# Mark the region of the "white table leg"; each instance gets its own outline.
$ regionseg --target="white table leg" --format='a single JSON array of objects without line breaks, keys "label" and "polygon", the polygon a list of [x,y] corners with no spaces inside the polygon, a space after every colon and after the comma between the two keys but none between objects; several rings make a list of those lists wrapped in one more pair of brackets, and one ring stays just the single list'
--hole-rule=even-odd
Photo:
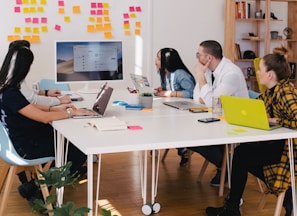
[{"label": "white table leg", "polygon": [[[89,211],[88,216],[92,216],[93,212],[93,154],[89,154],[88,156],[87,154],[87,168],[88,190],[87,195],[88,193],[88,208],[92,209]],[[99,165],[99,161],[98,160],[98,166],[100,165],[101,167],[101,160]],[[97,203],[96,204],[97,206]]]},{"label": "white table leg", "polygon": [[292,138],[290,139],[288,139],[289,158],[290,164],[291,181],[292,193],[293,210],[293,215],[297,216],[296,199],[296,193],[295,182],[295,178],[294,165],[295,167],[294,160],[294,155],[293,142]]}]

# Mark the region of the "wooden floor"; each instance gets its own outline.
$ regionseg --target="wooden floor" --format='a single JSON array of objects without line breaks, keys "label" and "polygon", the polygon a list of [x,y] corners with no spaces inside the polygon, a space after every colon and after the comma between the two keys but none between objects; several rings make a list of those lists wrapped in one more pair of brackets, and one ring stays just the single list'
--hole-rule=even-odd
[{"label": "wooden floor", "polygon": [[[216,172],[214,166],[209,165],[201,183],[197,183],[197,178],[203,159],[199,154],[193,154],[191,164],[187,167],[179,167],[179,158],[176,153],[175,149],[170,150],[165,162],[160,164],[158,192],[156,201],[161,204],[161,211],[153,215],[160,216],[178,216],[182,215],[193,216],[201,216],[205,215],[205,208],[208,206],[219,206],[223,204],[224,197],[218,197],[218,188],[210,186],[209,182]],[[139,158],[137,152],[128,153],[108,154],[102,156],[101,186],[100,193],[100,203],[108,203],[114,215],[123,216],[142,216],[141,209],[143,202],[141,195],[141,186],[140,179]],[[270,194],[266,200],[266,204],[263,210],[258,211],[257,207],[262,196],[257,187],[254,178],[250,175],[243,198],[244,203],[241,209],[242,215],[247,216],[269,216],[273,215],[276,202],[276,197]],[[15,177],[14,187],[9,198],[7,209],[5,216],[26,216],[33,215],[27,201],[19,196],[17,189],[19,182]],[[74,201],[77,207],[86,206],[87,202],[86,195],[87,185],[84,183],[75,188],[65,188],[64,202],[70,201]],[[228,191],[226,186],[225,195]],[[151,201],[150,196],[147,201]],[[97,164],[94,169],[97,170]],[[284,215],[284,210],[281,214]]]}]

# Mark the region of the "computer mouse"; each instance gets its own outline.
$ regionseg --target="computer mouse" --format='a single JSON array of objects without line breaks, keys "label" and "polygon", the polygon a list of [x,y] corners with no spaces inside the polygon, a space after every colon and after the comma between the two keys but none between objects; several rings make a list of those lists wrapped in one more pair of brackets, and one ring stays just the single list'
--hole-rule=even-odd
[{"label": "computer mouse", "polygon": [[113,101],[112,105],[113,104],[114,105],[121,106],[125,106],[129,103],[123,101],[117,100],[118,101]]}]

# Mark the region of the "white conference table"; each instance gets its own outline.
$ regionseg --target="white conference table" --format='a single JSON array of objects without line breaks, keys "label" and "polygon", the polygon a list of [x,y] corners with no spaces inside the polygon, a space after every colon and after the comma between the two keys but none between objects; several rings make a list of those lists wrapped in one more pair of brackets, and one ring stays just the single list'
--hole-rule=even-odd
[{"label": "white conference table", "polygon": [[[183,147],[216,145],[221,144],[240,143],[269,140],[288,139],[291,156],[291,173],[294,173],[292,142],[292,138],[297,138],[297,131],[285,128],[281,128],[269,131],[243,127],[229,124],[224,121],[209,123],[198,123],[197,119],[211,116],[211,113],[191,113],[187,111],[181,111],[161,104],[163,100],[178,100],[175,98],[155,98],[153,106],[153,111],[149,112],[134,110],[126,110],[122,107],[112,106],[111,102],[115,100],[122,100],[126,97],[121,90],[119,93],[114,92],[104,117],[115,116],[120,119],[126,121],[128,125],[137,125],[142,126],[143,130],[99,131],[95,128],[87,126],[87,122],[91,119],[70,119],[54,121],[52,125],[58,134],[57,149],[63,149],[64,143],[64,137],[66,138],[87,155],[88,176],[88,207],[92,209],[88,215],[93,215],[93,154],[115,153],[137,151],[145,151],[145,159],[147,150],[163,149]],[[91,107],[95,96],[84,95],[86,100],[82,102],[76,103],[77,107]],[[58,166],[63,164],[64,152],[62,151],[56,153],[56,162]],[[143,214],[149,215],[150,211],[146,214],[148,206],[154,207],[154,198],[150,204],[146,205],[146,197],[142,197],[144,198]],[[295,194],[295,186],[294,175],[291,174],[293,194]],[[151,192],[151,197],[155,197],[155,188]],[[144,168],[144,172],[146,172],[146,165],[147,161],[145,161]],[[294,206],[294,215],[296,215],[296,207]],[[296,199],[293,195],[294,204],[296,203]],[[154,214],[154,209],[150,212]],[[146,178],[144,181],[146,187]],[[152,187],[154,188],[153,180]],[[157,212],[159,210],[157,205]]]}]

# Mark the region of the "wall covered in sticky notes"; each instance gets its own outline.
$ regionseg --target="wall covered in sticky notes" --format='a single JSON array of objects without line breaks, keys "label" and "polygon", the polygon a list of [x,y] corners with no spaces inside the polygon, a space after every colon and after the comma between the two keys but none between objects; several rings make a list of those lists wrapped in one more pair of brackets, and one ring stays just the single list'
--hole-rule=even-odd
[{"label": "wall covered in sticky notes", "polygon": [[[84,0],[12,0],[1,3],[0,25],[1,29],[0,39],[1,43],[0,59],[1,63],[7,51],[8,45],[12,40],[23,39],[29,40],[32,44],[31,48],[34,53],[35,57],[27,82],[30,84],[42,78],[54,78],[54,45],[56,40],[123,40],[123,63],[124,81],[115,83],[113,85],[125,88],[132,84],[129,74],[134,73],[147,75],[153,86],[159,86],[159,77],[154,64],[156,53],[162,47],[169,46],[177,49],[191,71],[195,63],[195,54],[198,44],[205,39],[215,39],[222,43],[224,32],[223,20],[223,0],[211,0],[205,1],[189,0],[185,1],[169,0],[108,0],[104,1]],[[74,84],[73,88],[81,88],[79,84]]]}]

